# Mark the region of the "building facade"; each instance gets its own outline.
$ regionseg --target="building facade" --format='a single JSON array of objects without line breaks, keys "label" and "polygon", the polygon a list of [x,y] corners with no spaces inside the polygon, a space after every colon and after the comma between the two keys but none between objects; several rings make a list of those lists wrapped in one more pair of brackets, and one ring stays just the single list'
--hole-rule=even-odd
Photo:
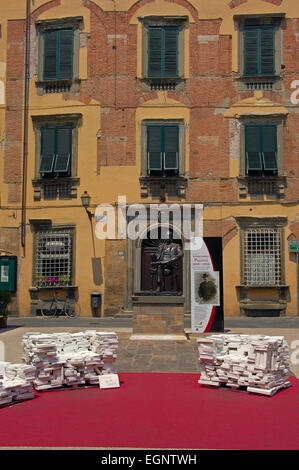
[{"label": "building facade", "polygon": [[[80,302],[82,316],[93,316],[89,295],[96,290],[101,294],[100,316],[127,315],[145,298],[155,307],[158,299],[168,311],[180,303],[186,315],[190,315],[190,252],[186,250],[180,266],[179,288],[165,287],[167,295],[156,294],[152,287],[149,261],[157,245],[149,243],[147,235],[155,228],[149,218],[151,204],[174,204],[181,209],[191,207],[191,225],[194,229],[195,207],[203,204],[203,235],[215,259],[213,240],[221,247],[222,306],[225,316],[250,315],[298,315],[296,253],[289,253],[289,240],[299,240],[299,91],[299,6],[296,0],[49,0],[13,0],[7,5],[1,5],[0,76],[1,183],[0,242],[1,260],[15,270],[12,311],[21,316],[38,315],[39,299],[54,290],[73,296]],[[135,239],[120,233],[120,204],[124,210],[141,203],[146,213],[142,233]],[[175,239],[180,239],[182,215],[170,218]],[[97,234],[113,221],[117,231],[103,239]],[[107,218],[96,217],[101,204],[107,204]],[[83,194],[91,197],[86,211],[80,198]],[[7,287],[7,269],[3,268],[2,286]],[[135,217],[126,212],[126,224]],[[158,240],[164,238],[157,228]]]}]

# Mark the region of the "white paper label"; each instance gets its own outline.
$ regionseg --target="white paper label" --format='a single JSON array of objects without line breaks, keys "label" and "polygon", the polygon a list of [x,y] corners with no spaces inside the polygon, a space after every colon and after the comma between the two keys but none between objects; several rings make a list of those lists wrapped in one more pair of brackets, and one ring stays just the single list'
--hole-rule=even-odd
[{"label": "white paper label", "polygon": [[118,374],[106,374],[108,375],[103,375],[99,376],[99,385],[101,389],[113,388],[117,388],[120,387],[119,381]]},{"label": "white paper label", "polygon": [[8,265],[5,265],[1,266],[1,282],[5,282],[5,283],[9,281],[9,267]]}]

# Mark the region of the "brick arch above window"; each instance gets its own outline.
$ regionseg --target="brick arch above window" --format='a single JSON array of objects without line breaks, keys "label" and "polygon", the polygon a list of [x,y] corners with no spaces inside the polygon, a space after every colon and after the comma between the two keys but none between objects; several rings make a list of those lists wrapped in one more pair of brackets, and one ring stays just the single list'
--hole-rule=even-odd
[{"label": "brick arch above window", "polygon": [[[240,6],[241,5],[248,2],[248,0],[231,0],[229,4],[228,4],[231,9],[233,9]],[[279,6],[281,5],[283,0],[261,0],[267,3],[270,3],[274,5]]]}]

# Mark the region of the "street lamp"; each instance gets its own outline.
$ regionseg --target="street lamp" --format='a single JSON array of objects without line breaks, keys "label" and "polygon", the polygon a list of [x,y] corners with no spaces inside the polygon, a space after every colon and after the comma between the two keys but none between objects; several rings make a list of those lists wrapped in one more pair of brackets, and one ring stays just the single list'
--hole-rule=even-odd
[{"label": "street lamp", "polygon": [[81,195],[82,206],[84,207],[87,213],[89,218],[93,217],[95,215],[89,211],[88,208],[90,205],[91,196],[86,192],[88,191],[84,191],[84,194]]}]

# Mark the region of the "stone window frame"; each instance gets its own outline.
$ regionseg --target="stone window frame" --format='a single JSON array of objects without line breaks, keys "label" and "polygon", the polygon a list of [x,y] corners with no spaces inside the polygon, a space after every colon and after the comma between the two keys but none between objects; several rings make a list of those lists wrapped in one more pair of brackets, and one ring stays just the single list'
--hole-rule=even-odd
[{"label": "stone window frame", "polygon": [[[31,221],[32,228],[33,234],[33,242],[32,265],[32,287],[35,289],[55,289],[59,290],[66,289],[72,289],[76,287],[74,284],[75,280],[76,270],[76,224],[54,224],[50,221],[45,222]],[[68,232],[71,236],[72,243],[71,264],[71,277],[70,284],[64,284],[52,286],[38,286],[37,277],[37,268],[36,266],[38,254],[37,252],[38,248],[38,234],[46,231],[53,231],[53,236],[57,232],[63,231]]]},{"label": "stone window frame", "polygon": [[[285,232],[284,228],[287,224],[287,219],[284,217],[263,218],[245,217],[238,217],[237,221],[240,228],[240,285],[245,287],[249,289],[253,289],[256,287],[260,287],[267,288],[272,287],[277,288],[284,287],[285,283]],[[246,231],[254,229],[270,229],[279,233],[280,235],[280,275],[281,283],[273,285],[261,284],[256,285],[250,284],[246,284],[244,278],[245,249],[245,241]]]},{"label": "stone window frame", "polygon": [[[144,92],[154,90],[171,90],[182,91],[184,86],[185,79],[185,30],[188,24],[188,16],[148,16],[138,18],[142,25],[142,76],[143,90]],[[160,27],[174,26],[178,27],[179,34],[178,35],[178,76],[171,78],[154,78],[148,76],[148,29],[153,26],[162,26]]]},{"label": "stone window frame", "polygon": [[[52,184],[56,183],[58,184],[64,182],[71,185],[69,197],[65,198],[72,198],[77,197],[77,187],[81,181],[78,177],[78,130],[82,123],[82,113],[76,114],[48,115],[32,116],[35,138],[35,154],[34,177],[32,181],[34,188],[34,200],[40,200],[42,196],[42,188],[44,184]],[[57,126],[59,125],[68,125],[72,127],[72,145],[71,168],[71,175],[65,177],[45,178],[41,176],[39,171],[41,155],[41,128],[48,126]]]},{"label": "stone window frame", "polygon": [[246,175],[245,168],[246,155],[245,154],[245,127],[247,124],[266,125],[276,125],[277,133],[277,166],[278,164],[277,176],[271,176],[277,178],[284,176],[284,125],[285,125],[283,117],[273,116],[269,116],[248,116],[240,118],[241,125],[240,128],[240,153],[239,172],[239,176],[245,178],[251,178],[251,175]]},{"label": "stone window frame", "polygon": [[[83,17],[73,17],[43,20],[39,20],[35,22],[38,40],[37,71],[37,80],[36,85],[38,94],[42,95],[46,93],[75,92],[79,91],[80,84],[79,75],[79,60],[80,38],[80,31],[83,27]],[[43,76],[44,64],[44,32],[51,30],[57,30],[59,29],[73,29],[74,36],[73,43],[73,74],[72,79],[44,80]]]},{"label": "stone window frame", "polygon": [[[186,125],[184,119],[144,119],[141,123],[141,155],[140,176],[143,178],[153,179],[157,180],[161,179],[166,180],[170,180],[178,178],[186,178]],[[168,125],[166,124],[178,126],[179,132],[179,171],[177,176],[173,176],[163,177],[158,175],[156,176],[148,175],[147,170],[147,127],[150,125]]]},{"label": "stone window frame", "polygon": [[[254,14],[234,15],[235,28],[237,29],[238,35],[238,64],[237,85],[238,91],[248,91],[251,89],[270,89],[274,91],[280,91],[282,88],[282,75],[283,53],[283,47],[282,43],[283,39],[283,21],[285,17],[285,13],[269,13],[267,14]],[[275,71],[274,75],[256,76],[244,76],[244,44],[243,29],[247,20],[256,20],[261,25],[265,25],[274,24],[275,28]],[[250,88],[247,87],[253,83],[256,87]]]}]

